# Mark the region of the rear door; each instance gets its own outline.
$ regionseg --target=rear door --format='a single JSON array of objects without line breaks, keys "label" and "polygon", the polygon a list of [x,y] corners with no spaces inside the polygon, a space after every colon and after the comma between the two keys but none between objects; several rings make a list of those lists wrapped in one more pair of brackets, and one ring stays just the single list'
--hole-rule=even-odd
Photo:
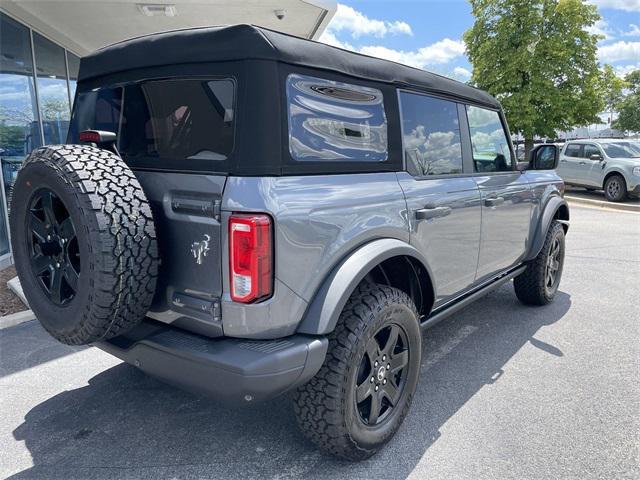
[{"label": "rear door", "polygon": [[427,258],[435,284],[436,307],[467,288],[474,282],[478,258],[481,218],[479,189],[472,177],[464,174],[459,114],[462,106],[454,102],[415,93],[401,91],[400,96],[404,153],[407,172],[398,173],[398,179],[406,197],[411,231],[411,243]]},{"label": "rear door", "polygon": [[578,143],[571,143],[566,145],[562,154],[560,160],[557,170],[557,172],[566,183],[579,183],[578,179],[579,177],[579,165],[583,160],[583,145]]},{"label": "rear door", "polygon": [[221,334],[220,303],[222,288],[220,206],[226,179],[225,171],[233,148],[235,82],[229,78],[189,78],[152,80],[80,93],[71,128],[70,140],[81,131],[90,128],[114,131],[118,134],[118,148],[122,157],[134,171],[143,188],[152,208],[161,257],[160,277],[156,297],[149,315],[160,320],[180,324],[188,321],[189,329],[210,335]]},{"label": "rear door", "polygon": [[499,112],[474,106],[466,107],[475,174],[474,179],[480,190],[482,209],[482,228],[476,281],[480,281],[514,265],[524,257],[529,237],[532,199],[531,190],[525,175],[515,168],[515,161],[506,130]]}]

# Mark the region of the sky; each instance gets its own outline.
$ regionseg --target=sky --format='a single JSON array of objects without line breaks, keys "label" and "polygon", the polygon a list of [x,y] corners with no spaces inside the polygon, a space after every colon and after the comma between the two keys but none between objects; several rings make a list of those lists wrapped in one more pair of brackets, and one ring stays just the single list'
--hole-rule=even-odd
[{"label": "sky", "polygon": [[[466,57],[462,35],[474,22],[468,0],[340,0],[336,14],[319,40],[326,43],[399,62],[449,76],[461,81],[469,81],[472,68]],[[599,43],[598,55],[601,64],[610,63],[620,76],[640,67],[640,0],[587,0],[597,6],[602,19],[593,27],[593,31],[606,37]]]}]

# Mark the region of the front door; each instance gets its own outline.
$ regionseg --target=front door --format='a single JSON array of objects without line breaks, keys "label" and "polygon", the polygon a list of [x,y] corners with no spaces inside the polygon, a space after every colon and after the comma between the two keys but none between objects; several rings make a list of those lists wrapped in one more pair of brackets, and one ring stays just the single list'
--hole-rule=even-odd
[{"label": "front door", "polygon": [[469,105],[467,111],[474,168],[477,174],[473,177],[480,191],[482,206],[482,230],[476,280],[480,281],[517,263],[524,256],[529,237],[531,210],[531,190],[525,175],[516,170],[514,156],[499,112]]},{"label": "front door", "polygon": [[408,172],[398,172],[398,180],[404,192],[407,204],[411,244],[426,257],[434,282],[436,307],[471,285],[475,279],[478,256],[481,220],[480,194],[479,189],[472,176],[464,174],[459,115],[460,106],[455,102],[409,92],[400,92],[404,152]]},{"label": "front door", "polygon": [[[604,178],[603,174],[604,158],[603,153],[597,145],[593,144],[585,144],[583,151],[583,161],[579,163],[579,183],[582,185],[602,188]],[[599,159],[591,159],[595,155],[599,156]]]}]

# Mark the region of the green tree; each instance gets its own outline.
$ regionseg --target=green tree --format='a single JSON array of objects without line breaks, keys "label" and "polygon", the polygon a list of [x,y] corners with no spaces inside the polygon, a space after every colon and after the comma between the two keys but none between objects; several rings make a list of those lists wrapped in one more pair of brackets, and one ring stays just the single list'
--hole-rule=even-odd
[{"label": "green tree", "polygon": [[605,111],[609,113],[609,124],[612,124],[612,116],[614,111],[617,111],[617,106],[624,98],[624,89],[628,87],[629,85],[626,81],[617,76],[612,66],[607,64],[603,68],[601,76],[601,90],[605,106]]},{"label": "green tree", "polygon": [[524,135],[526,157],[530,154],[535,136],[555,136],[555,132],[598,121],[597,115],[604,106],[600,89],[600,75],[597,59],[597,42],[601,37],[587,31],[599,18],[596,7],[579,0],[470,0],[475,20],[473,27],[464,33],[464,39],[473,70],[472,80],[474,84],[488,91],[501,101],[512,131]]},{"label": "green tree", "polygon": [[627,74],[625,80],[630,90],[626,97],[617,104],[618,118],[613,123],[613,127],[621,131],[640,132],[640,69]]}]

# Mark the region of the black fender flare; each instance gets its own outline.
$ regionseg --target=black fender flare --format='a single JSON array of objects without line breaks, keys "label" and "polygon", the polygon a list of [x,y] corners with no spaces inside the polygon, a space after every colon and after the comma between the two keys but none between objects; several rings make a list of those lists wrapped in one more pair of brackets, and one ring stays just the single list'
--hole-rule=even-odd
[{"label": "black fender flare", "polygon": [[414,258],[424,266],[430,279],[433,278],[425,258],[421,253],[409,244],[397,239],[386,238],[372,241],[358,248],[352,252],[337,265],[327,277],[312,299],[297,330],[298,333],[317,335],[325,335],[334,330],[341,312],[356,287],[372,269],[385,260],[398,256],[406,256]]},{"label": "black fender flare", "polygon": [[562,208],[566,209],[566,218],[562,218],[558,220],[565,226],[565,233],[568,229],[569,225],[569,210],[567,202],[563,198],[558,195],[552,195],[546,202],[542,208],[542,213],[536,226],[532,237],[532,241],[525,257],[523,261],[528,261],[532,260],[538,255],[542,248],[548,230],[558,211]]}]

